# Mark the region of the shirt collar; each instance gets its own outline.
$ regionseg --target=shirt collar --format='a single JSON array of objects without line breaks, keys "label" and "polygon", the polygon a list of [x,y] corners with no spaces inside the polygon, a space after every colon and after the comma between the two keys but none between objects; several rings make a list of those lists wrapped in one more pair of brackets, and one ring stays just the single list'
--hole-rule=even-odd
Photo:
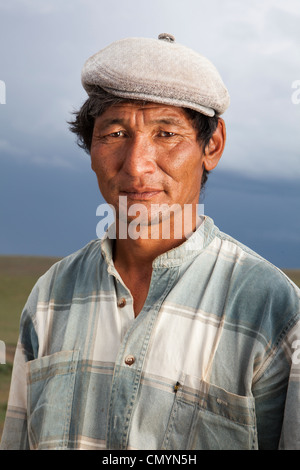
[{"label": "shirt collar", "polygon": [[[195,232],[184,242],[180,245],[158,256],[153,262],[153,268],[178,266],[188,259],[194,257],[207,247],[211,242],[215,236],[217,229],[212,219],[207,216],[202,216],[200,224]],[[115,229],[115,224],[112,224],[108,229],[101,241],[101,248],[102,254],[109,266],[113,267],[113,245]]]}]

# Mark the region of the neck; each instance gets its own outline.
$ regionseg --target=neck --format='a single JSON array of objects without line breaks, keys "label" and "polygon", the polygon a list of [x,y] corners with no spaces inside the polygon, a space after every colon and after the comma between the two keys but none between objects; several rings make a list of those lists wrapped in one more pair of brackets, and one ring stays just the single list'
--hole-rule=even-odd
[{"label": "neck", "polygon": [[125,227],[119,219],[117,219],[116,228],[116,240],[114,248],[114,260],[115,264],[128,270],[140,270],[142,267],[152,269],[152,263],[155,258],[164,253],[182,244],[196,229],[199,224],[200,219],[195,210],[188,218],[189,222],[187,225],[184,217],[179,221],[174,217],[167,220],[160,221],[160,223],[155,225],[137,225],[132,222]]},{"label": "neck", "polygon": [[[113,258],[115,267],[126,285],[130,291],[133,298],[133,305],[135,316],[137,316],[141,310],[147,297],[152,275],[152,264],[155,258],[164,253],[182,244],[186,239],[196,228],[200,217],[196,216],[189,232],[185,231],[179,237],[178,230],[175,231],[175,224],[173,219],[169,219],[169,236],[165,236],[166,234],[163,229],[162,224],[158,224],[155,230],[150,225],[141,225],[139,232],[129,231],[129,225],[125,226],[127,236],[124,236],[124,227],[121,226],[120,220],[117,219],[116,228],[116,240],[114,246]],[[121,227],[122,232],[123,238],[119,236]]]},{"label": "neck", "polygon": [[185,240],[145,240],[117,239],[114,248],[114,259],[115,265],[121,265],[125,267],[129,270],[134,269],[140,270],[143,265],[144,268],[148,267],[152,267],[152,263],[158,256],[183,243]]}]

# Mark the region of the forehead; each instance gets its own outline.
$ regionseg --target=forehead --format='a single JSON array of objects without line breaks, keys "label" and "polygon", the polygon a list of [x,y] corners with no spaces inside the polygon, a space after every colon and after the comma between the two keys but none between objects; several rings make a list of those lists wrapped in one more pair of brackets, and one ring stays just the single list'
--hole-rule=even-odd
[{"label": "forehead", "polygon": [[106,122],[117,119],[135,123],[138,120],[143,120],[144,122],[151,123],[163,122],[177,125],[182,127],[191,128],[193,127],[191,119],[187,114],[184,108],[148,102],[131,102],[133,101],[110,105],[97,119],[98,122]]}]

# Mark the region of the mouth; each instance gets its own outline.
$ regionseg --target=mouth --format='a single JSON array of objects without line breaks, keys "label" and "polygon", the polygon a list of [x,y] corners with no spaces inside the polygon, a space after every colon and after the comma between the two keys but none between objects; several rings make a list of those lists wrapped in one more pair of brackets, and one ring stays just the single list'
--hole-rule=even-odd
[{"label": "mouth", "polygon": [[164,191],[159,189],[153,188],[144,188],[138,189],[132,188],[128,188],[125,190],[121,190],[119,194],[121,195],[119,196],[127,196],[127,198],[134,200],[138,200],[142,201],[149,200],[163,192]]}]

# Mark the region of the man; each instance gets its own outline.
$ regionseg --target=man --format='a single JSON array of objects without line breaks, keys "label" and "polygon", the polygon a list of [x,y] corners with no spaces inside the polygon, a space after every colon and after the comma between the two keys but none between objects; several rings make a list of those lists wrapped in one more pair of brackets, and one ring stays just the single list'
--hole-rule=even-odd
[{"label": "man", "polygon": [[224,121],[219,117],[229,106],[228,93],[217,71],[207,59],[176,43],[173,36],[162,34],[158,40],[131,38],[114,43],[90,58],[83,67],[82,82],[89,96],[71,126],[83,147],[90,153],[92,167],[105,200],[114,208],[116,220],[102,240],[96,240],[53,266],[36,284],[23,311],[3,439],[1,448],[34,449],[295,449],[300,448],[299,415],[299,289],[280,271],[251,250],[220,231],[209,217],[199,215],[197,209],[200,192],[210,171],[216,166],[223,152],[226,136]]}]

